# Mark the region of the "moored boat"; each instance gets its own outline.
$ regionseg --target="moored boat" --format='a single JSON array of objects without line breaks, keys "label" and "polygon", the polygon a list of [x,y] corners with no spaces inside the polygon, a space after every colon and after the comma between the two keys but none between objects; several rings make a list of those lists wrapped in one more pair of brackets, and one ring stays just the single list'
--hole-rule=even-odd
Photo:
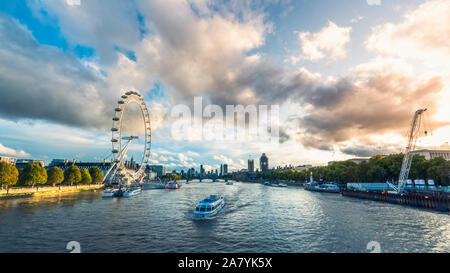
[{"label": "moored boat", "polygon": [[330,183],[320,183],[314,182],[312,183],[308,183],[305,185],[305,189],[311,191],[323,192],[332,193],[340,193],[341,191],[341,190],[336,184]]},{"label": "moored boat", "polygon": [[310,174],[310,182],[305,185],[305,190],[312,191],[322,192],[333,193],[340,193],[341,191],[340,187],[337,184],[329,182],[328,183],[324,182],[322,177],[320,177],[320,182],[318,182],[314,181],[312,171]]},{"label": "moored boat", "polygon": [[265,182],[264,185],[274,187],[287,187],[287,184],[276,182],[278,181],[272,181],[268,182]]},{"label": "moored boat", "polygon": [[139,186],[131,186],[133,187],[121,188],[123,187],[109,189],[105,189],[102,194],[103,199],[104,198],[121,197],[130,197],[138,194],[142,192],[142,188]]},{"label": "moored boat", "polygon": [[102,197],[105,198],[111,198],[116,196],[118,189],[105,189],[102,194]]},{"label": "moored boat", "polygon": [[142,192],[142,189],[139,187],[135,187],[137,188],[130,188],[124,191],[123,190],[122,197],[130,197],[138,194]]},{"label": "moored boat", "polygon": [[168,189],[178,189],[182,186],[178,183],[176,182],[171,182],[167,184],[166,184],[165,188]]}]

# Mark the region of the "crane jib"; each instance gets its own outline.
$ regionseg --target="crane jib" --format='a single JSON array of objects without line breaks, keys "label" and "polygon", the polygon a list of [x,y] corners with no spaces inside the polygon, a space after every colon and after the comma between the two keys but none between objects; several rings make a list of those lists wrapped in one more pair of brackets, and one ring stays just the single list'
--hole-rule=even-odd
[{"label": "crane jib", "polygon": [[398,193],[402,193],[406,184],[411,166],[413,157],[413,156],[409,153],[415,149],[417,140],[419,133],[422,116],[422,114],[428,109],[420,109],[415,112],[408,135],[408,142],[406,147],[404,156],[400,173],[398,186],[396,189]]}]

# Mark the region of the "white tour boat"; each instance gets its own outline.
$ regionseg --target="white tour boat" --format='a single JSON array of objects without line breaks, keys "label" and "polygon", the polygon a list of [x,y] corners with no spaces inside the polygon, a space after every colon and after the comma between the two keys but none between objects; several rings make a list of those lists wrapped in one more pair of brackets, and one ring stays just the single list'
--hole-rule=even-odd
[{"label": "white tour boat", "polygon": [[210,197],[199,202],[195,209],[194,214],[199,217],[205,218],[210,217],[215,215],[224,207],[225,203],[224,196],[212,195]]}]

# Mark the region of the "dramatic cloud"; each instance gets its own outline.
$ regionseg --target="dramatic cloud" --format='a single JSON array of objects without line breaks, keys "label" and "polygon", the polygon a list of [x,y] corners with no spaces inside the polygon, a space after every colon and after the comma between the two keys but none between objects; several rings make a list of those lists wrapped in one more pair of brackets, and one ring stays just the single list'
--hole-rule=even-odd
[{"label": "dramatic cloud", "polygon": [[0,154],[2,155],[6,155],[18,157],[30,157],[30,154],[29,154],[22,150],[15,150],[11,148],[10,148],[3,146],[0,142]]},{"label": "dramatic cloud", "polygon": [[339,150],[345,154],[346,154],[358,157],[371,157],[377,155],[386,155],[395,153],[399,153],[401,150],[397,149],[389,150],[382,148],[373,147],[356,145],[357,146],[347,147],[343,147]]},{"label": "dramatic cloud", "polygon": [[[118,52],[118,65],[108,68],[109,76],[104,76],[94,64],[83,61],[54,47],[40,45],[35,39],[29,30],[16,20],[2,14],[0,18],[0,39],[9,42],[0,44],[0,94],[2,98],[0,102],[0,115],[14,120],[24,118],[47,120],[67,125],[86,128],[96,128],[104,130],[110,127],[112,123],[113,110],[121,93],[125,90],[148,90],[154,86],[150,78],[146,84],[137,85],[129,80],[129,73],[125,68],[130,65],[130,60]],[[168,111],[163,105],[154,101],[148,105],[151,113],[152,129],[161,128]],[[125,123],[129,132],[143,131],[141,113],[135,109],[128,112],[129,122]]]},{"label": "dramatic cloud", "polygon": [[301,32],[298,34],[298,38],[301,44],[302,55],[298,57],[291,57],[291,62],[295,63],[303,59],[314,61],[318,61],[326,58],[328,64],[346,58],[346,51],[345,47],[350,40],[350,35],[351,27],[340,27],[330,20],[327,26],[316,33],[305,32]]},{"label": "dramatic cloud", "polygon": [[[396,24],[387,23],[374,28],[373,32],[366,42],[367,48],[371,51],[377,53],[377,57],[352,69],[351,74],[345,79],[338,80],[323,91],[319,88],[303,97],[307,109],[306,114],[299,118],[300,130],[296,138],[306,146],[326,150],[334,150],[334,144],[342,144],[341,151],[348,154],[359,155],[368,155],[377,152],[397,150],[397,148],[383,150],[367,144],[367,136],[385,134],[391,131],[404,136],[415,110],[424,107],[428,108],[427,116],[432,117],[438,112],[440,105],[439,98],[449,91],[448,76],[442,66],[450,58],[449,22],[450,1],[429,1],[406,15],[403,22]],[[435,73],[419,74],[417,68],[408,63],[408,59],[420,60],[425,64],[432,64]],[[428,125],[431,130],[447,125],[449,121],[437,122],[431,118]],[[350,145],[347,143],[351,140],[358,140]]]},{"label": "dramatic cloud", "polygon": [[280,127],[279,132],[279,141],[280,143],[284,143],[290,139],[290,135],[283,129],[285,128]]},{"label": "dramatic cloud", "polygon": [[[138,61],[137,69],[149,72],[159,78],[174,91],[178,99],[192,100],[192,95],[210,95],[219,99],[230,98],[233,102],[237,94],[248,88],[237,81],[240,73],[258,58],[255,56],[246,57],[246,53],[263,45],[268,28],[264,23],[262,16],[250,14],[240,19],[231,14],[223,15],[216,13],[203,17],[198,17],[187,1],[140,1],[140,9],[145,17],[147,25],[151,26],[152,33],[144,38],[135,50]],[[250,88],[250,94],[257,91]]]},{"label": "dramatic cloud", "polygon": [[[392,132],[403,134],[408,127],[415,110],[424,107],[428,108],[431,116],[436,112],[437,104],[436,95],[442,91],[444,85],[442,77],[423,78],[387,63],[380,67],[378,62],[374,61],[355,68],[353,79],[335,84],[335,91],[318,92],[318,100],[313,97],[308,99],[309,105],[307,114],[300,118],[300,125],[302,129],[298,137],[305,145],[321,149],[332,150],[330,144],[344,142],[353,138]],[[436,127],[439,125],[434,123],[430,125]]]},{"label": "dramatic cloud", "polygon": [[421,5],[416,9],[406,14],[403,21],[397,24],[388,23],[375,27],[373,33],[367,41],[366,45],[369,50],[382,54],[409,58],[418,59],[426,63],[450,63],[450,0],[432,0]]},{"label": "dramatic cloud", "polygon": [[404,143],[397,143],[393,140],[389,140],[385,139],[376,141],[370,137],[367,137],[365,142],[360,141],[356,142],[349,142],[340,146],[339,149],[342,153],[358,157],[369,157],[377,155],[386,155],[396,153],[403,151]]},{"label": "dramatic cloud", "polygon": [[106,109],[105,105],[112,99],[104,93],[105,85],[103,78],[94,71],[83,65],[75,56],[67,55],[55,48],[41,45],[35,40],[29,31],[15,20],[6,16],[0,16],[0,40],[9,42],[0,43],[0,94],[2,98],[0,102],[0,115],[13,119],[26,118],[50,120],[69,125],[84,127],[102,127],[110,121],[112,107]]}]

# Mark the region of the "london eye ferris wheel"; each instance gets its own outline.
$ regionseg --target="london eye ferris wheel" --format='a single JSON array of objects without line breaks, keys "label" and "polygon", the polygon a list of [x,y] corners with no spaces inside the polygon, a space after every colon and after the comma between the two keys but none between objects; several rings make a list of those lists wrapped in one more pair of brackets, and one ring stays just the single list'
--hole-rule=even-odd
[{"label": "london eye ferris wheel", "polygon": [[[111,139],[113,160],[111,167],[106,174],[104,182],[107,184],[111,184],[115,183],[120,184],[130,184],[141,180],[145,176],[144,172],[150,158],[151,140],[151,127],[149,111],[141,94],[134,91],[128,91],[121,96],[117,103],[118,103],[117,107],[114,109],[113,124],[111,129],[112,135]],[[143,120],[143,124],[138,125],[144,128],[143,138],[144,142],[144,147],[142,159],[138,163],[138,167],[130,169],[126,168],[124,160],[125,160],[127,152],[132,142],[141,138],[140,136],[130,135],[126,135],[123,131],[124,126],[127,121],[124,120],[124,115],[128,107],[132,103],[136,103],[139,107]]]}]

